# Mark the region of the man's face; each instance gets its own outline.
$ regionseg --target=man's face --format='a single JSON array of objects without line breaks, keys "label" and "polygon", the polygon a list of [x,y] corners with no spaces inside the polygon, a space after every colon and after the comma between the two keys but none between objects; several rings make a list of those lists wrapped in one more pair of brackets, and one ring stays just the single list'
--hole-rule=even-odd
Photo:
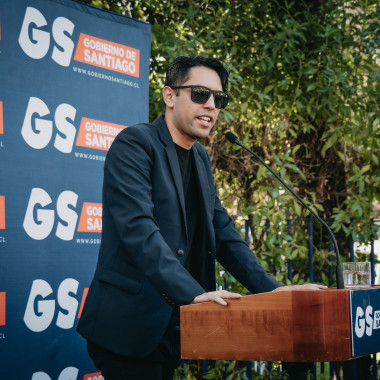
[{"label": "man's face", "polygon": [[[175,90],[179,91],[178,96],[173,95],[171,104],[168,110],[171,115],[167,118],[165,117],[172,135],[174,142],[188,150],[196,140],[207,137],[215,123],[220,110],[215,107],[214,98],[212,94],[205,104],[200,104],[194,103],[191,99],[191,88]],[[219,91],[223,91],[221,80],[217,72],[207,67],[201,66],[190,68],[190,74],[189,78],[186,82],[181,84],[181,86],[196,85],[207,87],[212,90]]]}]

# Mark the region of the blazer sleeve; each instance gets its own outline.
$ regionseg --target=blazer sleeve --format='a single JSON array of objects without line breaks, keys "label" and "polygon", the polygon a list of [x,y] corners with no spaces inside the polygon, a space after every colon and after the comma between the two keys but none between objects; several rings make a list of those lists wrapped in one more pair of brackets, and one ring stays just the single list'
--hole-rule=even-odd
[{"label": "blazer sleeve", "polygon": [[[199,284],[179,262],[162,235],[157,221],[154,216],[154,204],[152,198],[152,172],[155,168],[154,156],[153,152],[155,148],[151,137],[146,128],[134,127],[129,127],[115,139],[108,153],[105,165],[104,174],[103,200],[111,215],[125,254],[125,259],[142,272],[160,295],[172,306],[176,306],[189,303],[198,295],[205,291]],[[171,210],[167,210],[168,216],[173,212],[179,212],[178,208]]]}]

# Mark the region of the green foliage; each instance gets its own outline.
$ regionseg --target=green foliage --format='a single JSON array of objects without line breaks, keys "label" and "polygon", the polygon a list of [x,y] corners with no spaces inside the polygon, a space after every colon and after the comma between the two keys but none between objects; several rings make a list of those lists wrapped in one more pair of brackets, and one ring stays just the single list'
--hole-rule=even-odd
[{"label": "green foliage", "polygon": [[[348,238],[353,237],[365,245],[379,230],[379,226],[367,219],[374,216],[373,200],[380,201],[379,139],[380,135],[380,8],[377,0],[319,0],[315,1],[257,0],[80,0],[86,3],[147,22],[152,25],[152,40],[150,70],[150,120],[164,112],[161,92],[168,63],[177,56],[197,54],[216,57],[226,63],[229,69],[231,102],[226,110],[221,111],[218,124],[205,143],[211,157],[220,198],[236,222],[238,229],[245,235],[245,219],[249,221],[250,244],[262,265],[284,284],[289,284],[287,269],[289,258],[293,263],[293,283],[309,282],[307,228],[309,215],[276,181],[270,173],[237,147],[228,143],[224,137],[225,131],[234,130],[240,140],[261,156],[320,216],[332,221],[332,227],[336,233],[341,253],[348,259]],[[176,379],[245,379],[245,362],[210,361],[207,374],[203,375],[203,361],[188,361],[176,371]],[[316,225],[314,231],[314,270],[315,282],[328,284],[331,280],[328,273],[330,260],[336,256],[328,251],[328,240],[325,231]],[[220,286],[242,294],[248,291],[217,263],[217,279]],[[273,372],[253,373],[253,379],[281,378],[278,363],[274,363]],[[317,379],[329,379],[328,370],[322,373],[317,363]],[[368,260],[368,253],[356,252],[357,260]],[[292,230],[288,230],[288,219],[293,219]]]},{"label": "green foliage", "polygon": [[[237,361],[226,361],[222,360],[218,361],[207,361],[207,370],[204,374],[204,361],[193,361],[187,361],[178,368],[175,372],[175,379],[193,380],[204,379],[212,379],[219,380],[223,379],[228,380],[248,380],[247,373],[247,362]],[[280,379],[285,380],[289,377],[280,371],[280,363],[276,362],[273,362],[271,372],[267,368],[262,371],[252,368],[252,378],[257,380],[262,379]]]},{"label": "green foliage", "polygon": [[[244,228],[242,216],[249,219],[251,232],[250,243],[265,268],[275,271],[278,280],[287,283],[287,263],[290,258],[294,261],[294,282],[308,282],[306,224],[307,212],[283,189],[268,172],[237,147],[227,142],[224,135],[227,130],[233,130],[243,142],[255,151],[324,218],[332,220],[342,255],[348,257],[348,236],[355,234],[356,225],[351,226],[352,218],[368,218],[373,216],[373,200],[380,200],[379,136],[380,127],[379,97],[380,91],[380,8],[377,0],[327,0],[323,1],[249,0],[153,0],[131,1],[92,0],[84,2],[152,23],[152,42],[150,72],[150,120],[154,119],[164,111],[161,93],[164,81],[164,74],[170,61],[179,55],[198,54],[217,57],[227,64],[230,74],[231,105],[221,112],[218,124],[205,142],[211,157],[220,197],[240,228]],[[316,252],[314,265],[318,268],[318,281],[327,283],[327,265],[332,256],[328,251],[327,236],[317,227],[314,239]],[[288,218],[297,219],[293,226],[291,244],[287,223]],[[270,230],[266,224],[266,219],[271,221]],[[365,233],[363,239],[368,239],[371,234]],[[233,289],[236,283],[230,279]]]},{"label": "green foliage", "polygon": [[[247,362],[231,361],[207,361],[207,372],[204,374],[204,361],[193,361],[185,361],[175,372],[174,378],[180,380],[216,379],[219,380],[225,379],[232,380],[243,380],[248,379],[247,374]],[[263,369],[259,367],[263,362],[259,363],[256,370],[254,365],[251,367],[252,379],[259,380],[278,379],[285,380],[289,378],[287,373],[281,371],[281,362],[272,362],[272,369],[268,371],[268,366]],[[311,380],[315,379],[322,380],[330,380],[330,363],[315,363],[315,378],[312,374],[310,370],[304,380]]]}]

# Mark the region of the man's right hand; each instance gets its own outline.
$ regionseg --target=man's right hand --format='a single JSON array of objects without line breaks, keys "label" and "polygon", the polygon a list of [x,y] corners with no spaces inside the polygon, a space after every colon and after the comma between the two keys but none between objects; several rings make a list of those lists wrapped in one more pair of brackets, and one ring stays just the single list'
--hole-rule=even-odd
[{"label": "man's right hand", "polygon": [[200,303],[211,301],[215,302],[223,306],[227,306],[229,304],[223,299],[237,299],[241,298],[241,295],[237,293],[233,293],[225,290],[218,290],[220,291],[215,291],[204,293],[194,298],[194,299],[191,303],[191,304],[195,304]]}]

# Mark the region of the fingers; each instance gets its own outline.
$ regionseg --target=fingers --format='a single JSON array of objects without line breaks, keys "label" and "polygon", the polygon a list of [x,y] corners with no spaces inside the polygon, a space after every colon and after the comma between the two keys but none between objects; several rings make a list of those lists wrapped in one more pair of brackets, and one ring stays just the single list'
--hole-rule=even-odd
[{"label": "fingers", "polygon": [[304,285],[299,285],[285,286],[274,289],[273,292],[282,291],[297,291],[316,290],[323,290],[328,289],[328,287],[324,285],[314,284],[302,284]]},{"label": "fingers", "polygon": [[308,285],[312,285],[313,289],[315,288],[318,289],[328,289],[328,286],[324,285],[316,284],[310,284]]},{"label": "fingers", "polygon": [[224,300],[224,299],[219,296],[216,295],[215,298],[211,299],[213,301],[223,306],[227,306],[227,302],[225,301]]},{"label": "fingers", "polygon": [[309,283],[311,284],[296,285],[294,290],[320,290],[327,289],[328,287],[324,285],[314,284]]},{"label": "fingers", "polygon": [[211,294],[215,294],[220,297],[224,298],[228,298],[232,299],[241,298],[241,295],[237,293],[231,292],[224,290],[219,290],[221,291],[210,292]]},{"label": "fingers", "polygon": [[225,290],[219,290],[221,291],[216,291],[204,293],[194,298],[195,299],[191,302],[194,303],[199,303],[212,301],[224,306],[228,305],[226,301],[223,299],[237,299],[241,297],[241,295],[237,293],[229,292]]}]

